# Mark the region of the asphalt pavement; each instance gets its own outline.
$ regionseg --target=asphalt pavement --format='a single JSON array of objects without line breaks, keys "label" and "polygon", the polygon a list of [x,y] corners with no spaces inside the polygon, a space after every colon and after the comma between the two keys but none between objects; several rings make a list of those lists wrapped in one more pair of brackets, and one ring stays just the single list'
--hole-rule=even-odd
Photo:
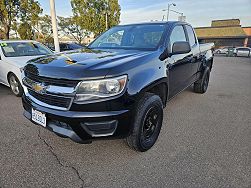
[{"label": "asphalt pavement", "polygon": [[44,129],[31,123],[23,117],[21,99],[12,95],[8,88],[0,84],[0,188],[36,187],[103,187],[107,188],[132,187],[165,187],[169,188],[176,187],[189,187],[194,188],[221,187],[246,188],[251,187],[251,58],[245,58],[215,57],[214,64],[208,91],[205,95],[193,93],[192,88],[186,90],[172,100],[164,111],[164,121],[160,136],[155,146],[150,150],[144,153],[139,153],[130,149],[123,140],[97,141],[87,145],[76,144],[68,139],[63,139]]}]

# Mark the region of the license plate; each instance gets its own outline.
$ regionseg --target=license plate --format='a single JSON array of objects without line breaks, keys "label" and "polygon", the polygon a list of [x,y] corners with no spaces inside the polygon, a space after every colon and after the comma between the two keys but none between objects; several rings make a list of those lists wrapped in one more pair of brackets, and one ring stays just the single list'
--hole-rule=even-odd
[{"label": "license plate", "polygon": [[34,109],[32,109],[32,121],[33,121],[44,127],[46,127],[46,118],[45,114],[41,112]]}]

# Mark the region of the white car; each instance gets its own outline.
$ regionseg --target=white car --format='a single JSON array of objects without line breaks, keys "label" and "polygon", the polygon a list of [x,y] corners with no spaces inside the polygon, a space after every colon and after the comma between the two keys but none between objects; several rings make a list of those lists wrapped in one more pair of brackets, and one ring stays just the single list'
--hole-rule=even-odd
[{"label": "white car", "polygon": [[23,93],[23,88],[21,82],[21,73],[22,69],[26,64],[27,61],[45,55],[52,54],[53,52],[49,49],[40,43],[35,41],[21,40],[16,41],[12,40],[6,41],[1,41],[0,39],[0,83],[10,87],[13,93],[17,96],[21,96]]},{"label": "white car", "polygon": [[227,54],[227,53],[229,49],[228,47],[223,47],[225,48],[220,48],[215,50],[215,53],[218,54]]},{"label": "white car", "polygon": [[250,57],[251,55],[251,48],[247,47],[237,47],[239,48],[235,48],[234,52],[234,56],[239,57]]}]

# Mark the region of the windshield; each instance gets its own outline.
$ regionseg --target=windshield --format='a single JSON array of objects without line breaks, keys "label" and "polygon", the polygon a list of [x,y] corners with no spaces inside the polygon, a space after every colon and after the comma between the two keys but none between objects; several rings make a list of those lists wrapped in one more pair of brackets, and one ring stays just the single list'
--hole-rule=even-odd
[{"label": "windshield", "polygon": [[95,48],[122,49],[140,49],[153,50],[157,48],[164,32],[165,27],[164,25],[150,24],[148,25],[138,25],[120,26],[114,27],[107,31],[99,37],[92,43],[89,46],[89,48]]},{"label": "windshield", "polygon": [[52,52],[47,48],[41,44],[37,43],[29,42],[11,42],[9,43],[1,43],[1,47],[4,55],[6,56],[4,57],[12,57],[29,56],[34,56],[52,54]]},{"label": "windshield", "polygon": [[84,47],[78,44],[72,43],[68,45],[71,47],[70,48],[74,50],[75,49],[83,48]]}]

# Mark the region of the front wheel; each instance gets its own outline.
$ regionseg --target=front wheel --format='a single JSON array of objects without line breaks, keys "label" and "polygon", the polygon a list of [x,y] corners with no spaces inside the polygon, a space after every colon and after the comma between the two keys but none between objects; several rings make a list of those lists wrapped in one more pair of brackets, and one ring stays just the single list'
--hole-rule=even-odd
[{"label": "front wheel", "polygon": [[163,118],[163,105],[161,100],[159,96],[150,93],[146,93],[141,99],[138,103],[138,105],[135,112],[135,116],[133,124],[132,132],[126,140],[129,146],[133,149],[137,151],[143,152],[149,150],[155,143],[161,130]]},{"label": "front wheel", "polygon": [[21,97],[23,93],[23,89],[21,84],[17,77],[13,74],[10,74],[8,78],[9,84],[12,91],[14,95],[18,96],[16,97]]}]

